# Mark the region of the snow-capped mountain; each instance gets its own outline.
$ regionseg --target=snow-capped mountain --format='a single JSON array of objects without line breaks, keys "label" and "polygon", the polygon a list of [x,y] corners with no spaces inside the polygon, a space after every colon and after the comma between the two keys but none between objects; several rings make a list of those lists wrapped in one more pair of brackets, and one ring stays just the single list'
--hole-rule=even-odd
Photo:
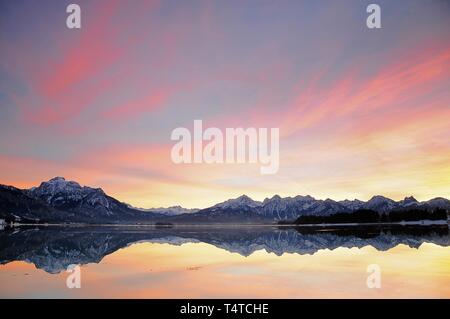
[{"label": "snow-capped mountain", "polygon": [[266,223],[275,221],[294,220],[302,216],[326,216],[338,213],[351,213],[362,209],[371,210],[381,213],[387,213],[396,210],[415,208],[424,209],[429,209],[442,208],[450,212],[450,201],[442,198],[439,198],[424,202],[418,202],[412,197],[408,197],[403,200],[397,202],[382,196],[375,196],[366,202],[357,199],[351,200],[335,201],[331,199],[321,200],[316,199],[310,196],[300,196],[282,198],[278,195],[266,199],[262,202],[256,201],[245,195],[243,195],[237,198],[228,200],[197,212],[188,216],[183,214],[175,217],[170,221],[175,222],[191,223],[204,222],[236,222],[240,220],[244,223],[257,221]]},{"label": "snow-capped mountain", "polygon": [[260,207],[262,203],[261,202],[252,200],[251,198],[245,195],[243,195],[239,197],[234,199],[230,199],[221,203],[219,203],[211,207],[210,209],[234,209],[251,208],[255,208]]},{"label": "snow-capped mountain", "polygon": [[277,220],[294,219],[302,213],[317,210],[317,201],[313,197],[309,196],[301,196],[282,198],[278,195],[276,195],[271,198],[266,198],[263,202],[263,204],[260,212],[263,216],[275,218]]},{"label": "snow-capped mountain", "polygon": [[101,189],[82,186],[73,181],[67,181],[62,177],[56,177],[45,182],[41,182],[40,186],[25,190],[6,188],[0,188],[0,215],[5,217],[6,220],[22,222],[26,221],[35,220],[42,222],[71,222],[96,223],[108,223],[145,222],[163,217],[163,215],[150,212],[144,212],[131,208],[126,204],[119,201],[109,196]]},{"label": "snow-capped mountain", "polygon": [[46,182],[42,182],[40,186],[31,188],[27,192],[30,196],[39,199],[52,206],[57,208],[70,206],[75,204],[88,205],[94,207],[103,207],[106,214],[112,214],[112,210],[110,208],[113,204],[111,198],[108,198],[101,188],[93,188],[85,186],[81,186],[77,183],[73,181],[67,181],[62,177],[56,177]]},{"label": "snow-capped mountain", "polygon": [[412,196],[408,196],[410,197],[406,197],[402,200],[398,202],[399,205],[403,207],[409,207],[416,206],[420,203]]},{"label": "snow-capped mountain", "polygon": [[222,202],[208,208],[202,209],[195,213],[178,215],[168,219],[167,221],[175,223],[186,223],[190,224],[201,223],[234,223],[238,224],[243,223],[270,223],[270,219],[266,218],[258,213],[261,207],[262,203],[251,199],[251,198],[243,194],[242,196]]},{"label": "snow-capped mountain", "polygon": [[437,197],[427,201],[418,203],[418,205],[423,207],[423,206],[431,208],[442,208],[448,210],[450,210],[450,201],[447,199],[441,197]]},{"label": "snow-capped mountain", "polygon": [[272,223],[285,220],[293,221],[302,216],[325,216],[340,213],[351,213],[362,209],[375,211],[382,215],[396,210],[415,209],[433,210],[439,208],[450,212],[450,201],[444,198],[435,198],[428,201],[419,202],[413,197],[407,197],[403,200],[397,201],[378,195],[365,202],[357,199],[337,201],[330,199],[323,200],[314,198],[310,196],[300,196],[282,198],[278,195],[266,199],[262,202],[256,201],[245,195],[225,201],[204,209],[186,209],[180,206],[147,209],[137,208],[119,201],[108,195],[100,188],[94,188],[81,185],[73,181],[68,181],[62,177],[56,177],[28,190],[21,190],[11,186],[0,185],[0,219],[19,222],[58,222],[109,223],[142,223],[151,224],[157,222],[184,223]]},{"label": "snow-capped mountain", "polygon": [[364,206],[365,202],[362,201],[357,199],[351,200],[346,200],[348,199],[337,202],[342,205],[347,209],[351,211],[356,211],[354,210],[362,209]]},{"label": "snow-capped mountain", "polygon": [[132,206],[129,207],[145,212],[150,212],[160,214],[167,216],[174,216],[184,214],[190,214],[195,213],[199,211],[199,209],[195,208],[191,209],[180,207],[182,206],[177,205],[177,206],[166,207],[152,208],[147,209],[143,208],[136,208]]},{"label": "snow-capped mountain", "polygon": [[363,205],[363,208],[372,210],[376,211],[380,213],[388,212],[395,208],[399,206],[399,203],[396,202],[388,198],[378,195],[377,196],[373,196],[370,200]]}]

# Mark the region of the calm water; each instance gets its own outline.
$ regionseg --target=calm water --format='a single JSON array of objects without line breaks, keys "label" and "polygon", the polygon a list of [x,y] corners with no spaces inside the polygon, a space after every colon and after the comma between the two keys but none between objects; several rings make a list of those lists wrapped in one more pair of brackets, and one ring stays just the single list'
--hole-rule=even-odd
[{"label": "calm water", "polygon": [[[79,297],[170,298],[332,298],[429,297],[450,298],[450,239],[448,225],[437,227],[354,228],[302,229],[255,226],[251,227],[179,227],[171,228],[103,227],[67,228],[57,227],[6,229],[0,231],[0,298],[33,297],[45,298],[50,297],[75,298]],[[66,280],[69,275],[66,271],[69,264],[79,264],[81,268],[81,289],[67,289]],[[368,274],[366,270],[369,264],[378,264],[381,270],[381,289],[368,289],[366,282]]]}]

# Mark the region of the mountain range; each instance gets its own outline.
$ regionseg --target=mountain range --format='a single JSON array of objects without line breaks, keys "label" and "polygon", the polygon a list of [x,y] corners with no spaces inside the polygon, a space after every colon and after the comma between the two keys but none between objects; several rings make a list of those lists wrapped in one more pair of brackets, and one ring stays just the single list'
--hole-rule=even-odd
[{"label": "mountain range", "polygon": [[102,189],[83,186],[76,182],[66,180],[62,177],[56,177],[40,184],[40,186],[27,189],[20,189],[12,186],[0,185],[0,218],[6,222],[29,223],[70,223],[115,224],[194,223],[274,223],[279,221],[294,220],[301,216],[325,216],[340,213],[349,213],[364,209],[375,211],[381,214],[402,209],[421,209],[430,210],[438,208],[450,211],[450,200],[439,197],[427,201],[419,202],[413,197],[407,197],[403,200],[397,201],[378,195],[365,202],[360,200],[349,200],[337,201],[330,199],[322,200],[314,198],[308,195],[283,198],[277,195],[262,201],[256,201],[245,195],[225,201],[204,209],[188,209],[177,206],[166,208],[157,208],[149,209],[137,208],[119,201],[105,193]]}]

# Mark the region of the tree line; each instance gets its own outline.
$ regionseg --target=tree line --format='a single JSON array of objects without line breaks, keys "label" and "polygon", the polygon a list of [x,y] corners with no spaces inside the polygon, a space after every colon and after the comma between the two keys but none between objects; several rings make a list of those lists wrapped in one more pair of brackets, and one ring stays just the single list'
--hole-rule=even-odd
[{"label": "tree line", "polygon": [[441,208],[437,208],[432,210],[414,208],[412,209],[408,209],[396,210],[385,213],[379,213],[373,210],[367,209],[359,209],[353,212],[342,212],[330,215],[324,216],[309,215],[301,216],[295,220],[295,224],[309,224],[332,223],[387,223],[417,221],[426,220],[430,220],[434,221],[439,220],[447,220],[447,211]]}]

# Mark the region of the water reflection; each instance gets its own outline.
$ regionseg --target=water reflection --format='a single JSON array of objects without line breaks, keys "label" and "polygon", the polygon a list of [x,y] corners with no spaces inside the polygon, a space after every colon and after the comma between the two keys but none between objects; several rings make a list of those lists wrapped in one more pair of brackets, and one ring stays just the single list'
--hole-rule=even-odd
[{"label": "water reflection", "polygon": [[386,251],[401,244],[418,249],[424,242],[446,247],[450,245],[449,229],[447,225],[438,226],[352,227],[319,228],[303,227],[299,228],[258,226],[250,227],[193,227],[84,227],[42,227],[6,229],[0,232],[0,263],[5,264],[15,261],[26,261],[51,274],[56,274],[66,270],[68,265],[77,264],[100,263],[104,257],[132,244],[142,242],[178,245],[189,243],[206,243],[229,252],[237,253],[243,256],[249,256],[255,252],[261,250],[280,256],[285,253],[312,254],[325,249],[333,250],[342,247],[349,248],[371,246],[380,251]]}]

